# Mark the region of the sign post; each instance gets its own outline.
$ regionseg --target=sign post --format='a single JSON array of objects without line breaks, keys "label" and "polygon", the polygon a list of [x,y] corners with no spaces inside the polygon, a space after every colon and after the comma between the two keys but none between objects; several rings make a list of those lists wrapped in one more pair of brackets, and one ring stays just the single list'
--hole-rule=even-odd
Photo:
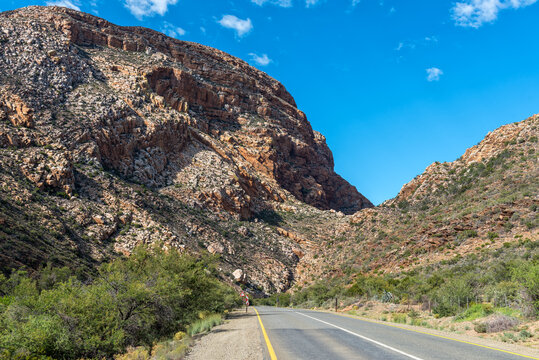
[{"label": "sign post", "polygon": [[249,299],[248,295],[245,294],[244,291],[241,291],[240,295],[242,298],[244,302],[245,306],[245,311],[247,314],[249,303]]}]

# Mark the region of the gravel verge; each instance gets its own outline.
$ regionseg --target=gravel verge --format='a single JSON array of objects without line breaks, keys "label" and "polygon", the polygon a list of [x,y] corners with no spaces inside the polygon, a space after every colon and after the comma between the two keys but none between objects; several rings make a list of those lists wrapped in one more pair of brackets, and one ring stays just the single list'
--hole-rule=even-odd
[{"label": "gravel verge", "polygon": [[225,323],[215,327],[210,332],[194,337],[194,344],[186,356],[186,360],[227,360],[231,359],[238,360],[263,360],[264,356],[264,349],[261,338],[257,316],[252,308],[247,314],[243,311],[235,311],[231,313]]}]

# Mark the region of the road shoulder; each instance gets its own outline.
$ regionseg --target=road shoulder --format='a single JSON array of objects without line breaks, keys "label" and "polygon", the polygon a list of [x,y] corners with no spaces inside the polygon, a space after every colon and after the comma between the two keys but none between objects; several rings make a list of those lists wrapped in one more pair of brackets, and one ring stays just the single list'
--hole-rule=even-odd
[{"label": "road shoulder", "polygon": [[252,309],[247,313],[240,311],[236,311],[231,313],[225,323],[212,329],[212,331],[194,338],[194,344],[189,351],[186,357],[187,360],[228,360],[232,358],[236,360],[263,360],[264,348],[261,339],[258,321],[256,314]]}]

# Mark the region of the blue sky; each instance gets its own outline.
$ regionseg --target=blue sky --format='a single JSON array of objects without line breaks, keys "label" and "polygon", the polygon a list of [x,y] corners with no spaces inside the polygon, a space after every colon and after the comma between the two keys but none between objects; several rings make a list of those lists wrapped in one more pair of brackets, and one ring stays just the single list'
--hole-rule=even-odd
[{"label": "blue sky", "polygon": [[0,11],[28,5],[61,4],[95,14],[117,24],[150,27],[180,39],[197,42],[217,48],[242,58],[282,82],[289,90],[316,130],[325,135],[335,158],[336,170],[376,204],[396,195],[402,186],[435,161],[452,161],[500,125],[521,120],[539,111],[539,25],[539,4],[534,0],[405,0],[100,0],[0,0]]}]

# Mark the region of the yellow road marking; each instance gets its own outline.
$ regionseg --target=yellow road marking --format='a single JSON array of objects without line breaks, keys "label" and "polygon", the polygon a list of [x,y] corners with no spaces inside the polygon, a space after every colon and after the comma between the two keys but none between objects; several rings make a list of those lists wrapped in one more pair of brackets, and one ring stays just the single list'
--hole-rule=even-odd
[{"label": "yellow road marking", "polygon": [[260,316],[259,313],[256,308],[253,307],[257,315],[263,334],[268,350],[271,360],[277,360],[277,358],[273,348],[270,341],[263,324]]},{"label": "yellow road marking", "polygon": [[[354,319],[367,322],[383,325],[400,329],[414,332],[428,335],[458,342],[473,345],[484,348],[522,357],[537,360],[539,360],[539,358],[534,357],[520,354],[508,351],[475,343],[456,339],[440,335],[430,333],[418,330],[402,327],[397,325],[389,324],[372,320],[361,318],[356,317],[352,315],[335,313],[337,315]],[[319,312],[325,312],[324,310]],[[313,311],[318,311],[317,309]]]}]

